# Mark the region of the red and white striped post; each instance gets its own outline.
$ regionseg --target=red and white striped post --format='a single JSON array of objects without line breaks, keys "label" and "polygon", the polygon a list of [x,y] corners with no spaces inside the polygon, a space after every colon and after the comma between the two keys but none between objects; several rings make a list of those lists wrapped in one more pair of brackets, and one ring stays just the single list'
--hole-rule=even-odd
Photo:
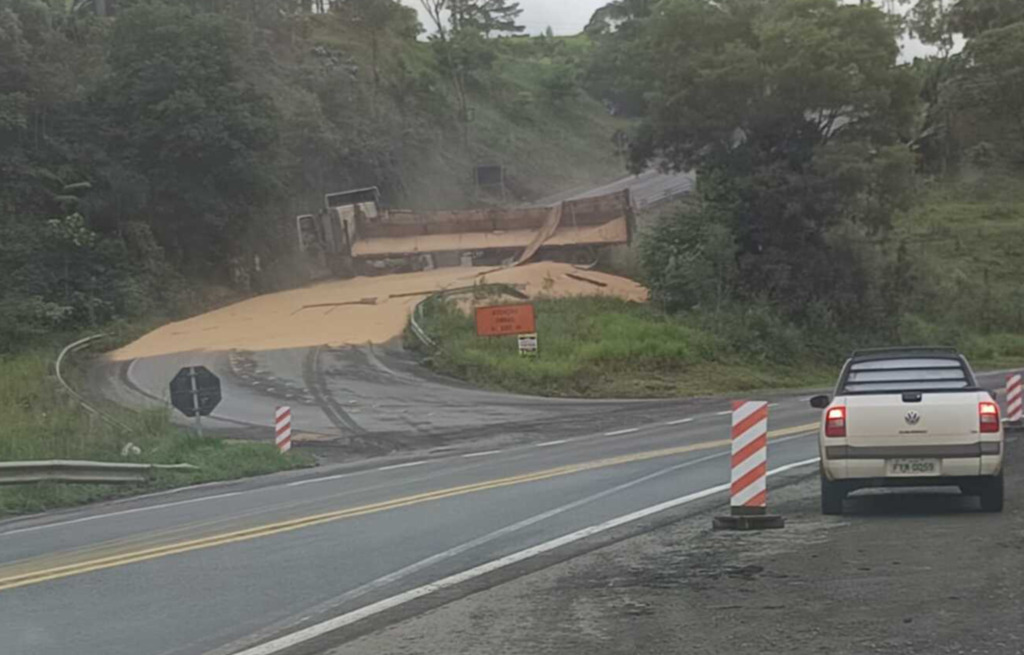
[{"label": "red and white striped post", "polygon": [[734,401],[732,405],[730,515],[714,517],[715,529],[735,529],[739,530],[781,528],[784,524],[782,517],[766,515],[766,497],[768,403],[763,401]]},{"label": "red and white striped post", "polygon": [[766,495],[767,431],[768,409],[766,402],[754,401],[737,401],[733,403],[731,441],[731,509],[733,514],[764,514],[766,510]]},{"label": "red and white striped post", "polygon": [[275,443],[280,453],[284,453],[291,449],[291,444],[292,429],[291,420],[291,413],[290,408],[286,406],[277,407],[275,415],[275,424],[276,434]]},{"label": "red and white striped post", "polygon": [[1022,395],[1022,375],[1019,373],[1008,375],[1006,385],[1007,421],[1014,423],[1020,423],[1024,417],[1024,405]]}]

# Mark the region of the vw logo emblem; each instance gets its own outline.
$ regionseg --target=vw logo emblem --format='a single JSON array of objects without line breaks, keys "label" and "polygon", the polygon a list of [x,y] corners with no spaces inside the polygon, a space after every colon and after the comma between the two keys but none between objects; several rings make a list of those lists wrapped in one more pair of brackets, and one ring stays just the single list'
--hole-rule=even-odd
[{"label": "vw logo emblem", "polygon": [[912,410],[907,412],[905,416],[905,420],[908,425],[915,425],[919,422],[921,417],[918,412]]}]

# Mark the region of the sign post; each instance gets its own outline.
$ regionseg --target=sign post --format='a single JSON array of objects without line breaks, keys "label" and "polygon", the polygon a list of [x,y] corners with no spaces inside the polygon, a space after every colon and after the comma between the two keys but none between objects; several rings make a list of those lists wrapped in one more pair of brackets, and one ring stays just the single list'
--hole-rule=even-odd
[{"label": "sign post", "polygon": [[185,416],[195,419],[195,426],[198,436],[202,436],[201,417],[210,415],[222,400],[221,386],[219,378],[204,366],[183,367],[175,376],[170,383],[170,395],[172,405]]},{"label": "sign post", "polygon": [[198,436],[202,438],[203,436],[199,403],[199,390],[194,367],[192,368],[189,374],[190,383],[192,394],[193,407],[195,427]]}]

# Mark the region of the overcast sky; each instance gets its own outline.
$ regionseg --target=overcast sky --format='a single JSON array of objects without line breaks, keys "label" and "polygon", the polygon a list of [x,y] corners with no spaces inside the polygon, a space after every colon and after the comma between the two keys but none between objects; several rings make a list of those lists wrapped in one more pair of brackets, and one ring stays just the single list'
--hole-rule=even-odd
[{"label": "overcast sky", "polygon": [[[518,22],[525,26],[528,33],[540,35],[549,25],[559,35],[571,35],[581,32],[596,10],[606,4],[610,0],[518,0],[523,11]],[[911,60],[915,56],[931,55],[932,49],[912,39],[905,39],[903,45],[904,59]],[[419,0],[400,0],[405,4],[415,7],[420,13],[421,21],[428,32],[432,32],[433,28]],[[958,49],[963,44],[958,42]]]},{"label": "overcast sky", "polygon": [[[529,33],[538,34],[542,32],[550,25],[557,35],[569,35],[579,33],[587,23],[595,10],[607,3],[610,0],[519,0],[523,13],[519,19],[520,24],[524,25]],[[404,4],[415,7],[420,11],[421,21],[432,32],[429,20],[422,10],[422,6],[419,0],[401,0]]]}]

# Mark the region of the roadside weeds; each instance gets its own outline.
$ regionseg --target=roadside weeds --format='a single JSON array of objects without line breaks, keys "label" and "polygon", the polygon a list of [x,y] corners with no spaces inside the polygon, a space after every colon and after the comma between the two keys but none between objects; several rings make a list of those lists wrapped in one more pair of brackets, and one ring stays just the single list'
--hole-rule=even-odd
[{"label": "roadside weeds", "polygon": [[[233,442],[215,438],[199,438],[172,424],[165,410],[140,412],[116,411],[118,421],[131,429],[125,432],[108,424],[85,411],[59,388],[51,372],[56,349],[39,347],[0,358],[0,413],[5,419],[0,435],[0,461],[63,459],[155,463],[191,463],[200,469],[190,473],[170,472],[158,473],[145,485],[80,485],[40,483],[0,487],[0,516],[22,514],[212,481],[234,479],[310,465],[310,456],[300,453],[281,456],[271,443]],[[138,454],[121,454],[129,443],[140,449]]]}]

